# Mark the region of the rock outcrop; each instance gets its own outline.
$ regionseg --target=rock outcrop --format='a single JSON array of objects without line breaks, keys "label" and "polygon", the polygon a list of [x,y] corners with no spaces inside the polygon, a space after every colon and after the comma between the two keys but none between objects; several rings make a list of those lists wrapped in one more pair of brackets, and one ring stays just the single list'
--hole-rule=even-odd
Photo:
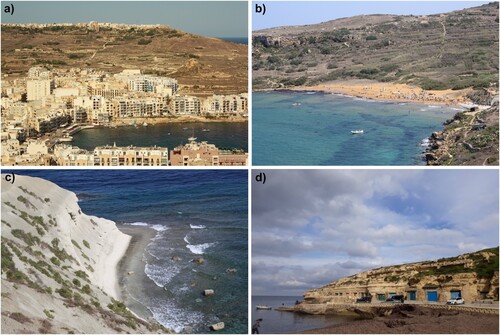
[{"label": "rock outcrop", "polygon": [[425,153],[425,158],[428,165],[499,165],[499,111],[498,102],[495,105],[482,111],[473,110],[457,113],[452,119],[448,120],[444,123],[445,127],[443,131],[433,133],[429,139],[429,146]]},{"label": "rock outcrop", "polygon": [[423,262],[384,267],[364,272],[335,281],[323,287],[304,292],[304,302],[294,308],[313,314],[325,314],[332,305],[352,303],[364,296],[372,296],[372,302],[384,301],[392,295],[399,294],[404,296],[405,300],[424,301],[446,301],[452,296],[461,296],[469,303],[483,299],[498,300],[499,294],[498,277],[499,279],[498,260],[499,251],[498,247],[455,257]]},{"label": "rock outcrop", "polygon": [[82,213],[75,194],[43,179],[16,175],[13,183],[7,182],[2,174],[2,215],[1,244],[2,260],[1,264],[2,306],[2,333],[87,333],[146,332],[165,331],[162,327],[147,322],[137,317],[118,300],[116,265],[127,249],[131,237],[120,232],[114,222]]}]

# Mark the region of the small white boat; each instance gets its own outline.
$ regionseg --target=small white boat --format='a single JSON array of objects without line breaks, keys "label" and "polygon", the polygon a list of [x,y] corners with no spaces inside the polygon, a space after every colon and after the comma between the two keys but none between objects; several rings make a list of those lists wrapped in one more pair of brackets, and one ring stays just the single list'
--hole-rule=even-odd
[{"label": "small white boat", "polygon": [[187,127],[185,127],[181,129],[185,130],[189,130],[188,129]]},{"label": "small white boat", "polygon": [[210,132],[210,129],[204,128],[201,130],[204,132]]},{"label": "small white boat", "polygon": [[296,102],[291,105],[296,106],[300,106],[301,104],[302,103],[298,103]]},{"label": "small white boat", "polygon": [[351,130],[351,134],[363,134],[364,132],[364,130]]},{"label": "small white boat", "polygon": [[272,307],[265,305],[256,305],[256,309],[263,310],[271,310],[272,308]]},{"label": "small white boat", "polygon": [[148,125],[148,123],[144,122],[143,125],[145,127],[149,126]]}]

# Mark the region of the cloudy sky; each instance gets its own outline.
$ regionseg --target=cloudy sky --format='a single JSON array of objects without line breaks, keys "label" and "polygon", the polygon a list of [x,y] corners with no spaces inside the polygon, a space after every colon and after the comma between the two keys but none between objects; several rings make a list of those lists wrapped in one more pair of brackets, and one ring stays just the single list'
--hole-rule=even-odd
[{"label": "cloudy sky", "polygon": [[253,176],[264,171],[267,177],[264,185],[253,181],[252,190],[252,295],[301,295],[306,290],[321,286],[340,278],[377,267],[447,257],[499,245],[499,182],[497,170],[434,170],[253,170]]}]

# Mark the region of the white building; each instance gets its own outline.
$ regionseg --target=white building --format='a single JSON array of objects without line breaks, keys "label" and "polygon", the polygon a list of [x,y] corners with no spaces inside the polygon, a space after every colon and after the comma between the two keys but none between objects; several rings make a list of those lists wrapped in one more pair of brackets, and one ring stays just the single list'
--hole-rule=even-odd
[{"label": "white building", "polygon": [[53,81],[48,79],[36,79],[32,80],[27,80],[26,85],[27,83],[27,100],[30,101],[37,100],[41,100],[45,97],[50,95],[52,93],[53,85]]}]

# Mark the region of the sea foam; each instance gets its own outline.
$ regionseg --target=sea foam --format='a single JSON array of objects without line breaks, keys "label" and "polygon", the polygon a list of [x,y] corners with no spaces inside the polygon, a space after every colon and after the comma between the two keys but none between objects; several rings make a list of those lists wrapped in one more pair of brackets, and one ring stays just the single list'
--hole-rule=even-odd
[{"label": "sea foam", "polygon": [[193,229],[203,229],[207,227],[203,225],[196,225],[190,224],[190,227]]},{"label": "sea foam", "polygon": [[186,246],[192,253],[197,254],[204,254],[206,249],[216,244],[217,243],[203,243],[205,244],[191,245],[189,244]]}]

